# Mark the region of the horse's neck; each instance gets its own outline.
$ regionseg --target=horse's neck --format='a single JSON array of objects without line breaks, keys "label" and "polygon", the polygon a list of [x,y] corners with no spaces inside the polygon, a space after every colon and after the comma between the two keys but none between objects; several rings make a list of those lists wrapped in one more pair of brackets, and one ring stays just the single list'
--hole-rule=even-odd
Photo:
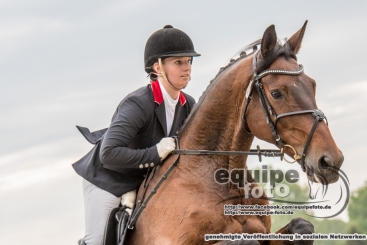
[{"label": "horse's neck", "polygon": [[[212,86],[212,87],[202,102],[194,113],[190,118],[181,133],[181,149],[187,149],[217,150],[234,151],[244,151],[249,149],[253,140],[253,136],[245,132],[243,127],[241,118],[246,88],[251,76],[251,68],[246,64],[236,64],[226,70],[216,82]],[[221,163],[226,165],[230,168],[243,167],[247,157],[229,157],[227,163]]]}]

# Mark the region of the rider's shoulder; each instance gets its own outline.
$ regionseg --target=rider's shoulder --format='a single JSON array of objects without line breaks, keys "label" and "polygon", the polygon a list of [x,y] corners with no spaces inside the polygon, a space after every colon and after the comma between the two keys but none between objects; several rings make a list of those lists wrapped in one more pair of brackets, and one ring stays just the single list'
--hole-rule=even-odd
[{"label": "rider's shoulder", "polygon": [[118,107],[124,107],[128,105],[133,106],[137,106],[145,108],[149,107],[149,103],[150,104],[154,105],[153,97],[150,89],[148,84],[148,86],[144,86],[130,93],[124,98],[123,98]]},{"label": "rider's shoulder", "polygon": [[148,100],[152,98],[152,94],[150,86],[150,84],[147,85],[142,87],[141,87],[131,93],[126,97],[129,97],[130,99],[145,100],[149,99]]}]

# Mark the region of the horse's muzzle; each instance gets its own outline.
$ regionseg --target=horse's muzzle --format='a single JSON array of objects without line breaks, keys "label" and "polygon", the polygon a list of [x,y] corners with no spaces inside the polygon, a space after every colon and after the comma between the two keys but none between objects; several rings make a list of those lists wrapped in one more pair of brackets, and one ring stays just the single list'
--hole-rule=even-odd
[{"label": "horse's muzzle", "polygon": [[338,152],[340,153],[333,156],[331,155],[324,155],[319,158],[318,163],[318,169],[321,176],[321,178],[319,181],[316,179],[317,182],[321,181],[323,185],[324,184],[329,184],[337,182],[339,178],[339,170],[344,160],[344,157],[341,151]]}]

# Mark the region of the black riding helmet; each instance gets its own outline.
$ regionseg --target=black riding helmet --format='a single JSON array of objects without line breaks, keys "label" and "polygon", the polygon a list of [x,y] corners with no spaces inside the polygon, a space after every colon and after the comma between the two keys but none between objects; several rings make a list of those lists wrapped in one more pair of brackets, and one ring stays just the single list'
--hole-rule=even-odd
[{"label": "black riding helmet", "polygon": [[189,36],[181,30],[174,28],[170,25],[166,25],[161,29],[153,33],[149,38],[146,44],[145,48],[144,59],[145,71],[148,73],[152,72],[152,65],[159,60],[157,58],[172,57],[181,57],[185,56],[190,57],[200,56],[200,54],[196,53],[194,49],[194,46]]}]

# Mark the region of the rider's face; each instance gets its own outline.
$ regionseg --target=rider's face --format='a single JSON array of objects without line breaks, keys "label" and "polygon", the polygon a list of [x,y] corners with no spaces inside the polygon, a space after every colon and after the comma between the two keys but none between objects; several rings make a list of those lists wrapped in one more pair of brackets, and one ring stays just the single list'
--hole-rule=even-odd
[{"label": "rider's face", "polygon": [[[168,80],[173,86],[175,90],[180,90],[186,87],[190,79],[191,69],[191,61],[192,57],[168,57],[170,58],[165,58],[163,62],[163,68]],[[159,70],[158,73],[160,72]]]}]

